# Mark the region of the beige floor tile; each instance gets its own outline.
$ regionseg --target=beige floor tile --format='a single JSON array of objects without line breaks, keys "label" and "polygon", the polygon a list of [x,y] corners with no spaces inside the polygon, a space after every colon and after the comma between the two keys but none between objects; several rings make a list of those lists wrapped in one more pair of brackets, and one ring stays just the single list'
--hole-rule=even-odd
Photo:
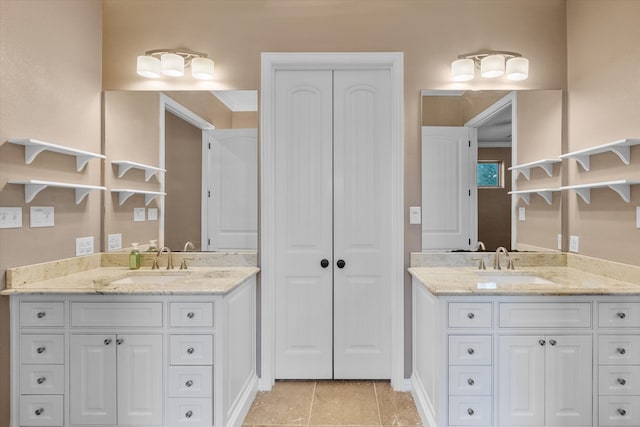
[{"label": "beige floor tile", "polygon": [[410,393],[406,392],[398,392],[394,391],[389,382],[380,382],[375,382],[375,386],[380,412],[381,420],[383,426],[421,426],[421,420],[416,408],[414,401]]},{"label": "beige floor tile", "polygon": [[380,421],[373,382],[349,381],[319,381],[316,386],[310,421],[310,426],[380,426]]},{"label": "beige floor tile", "polygon": [[307,425],[313,394],[315,383],[311,382],[285,381],[277,381],[271,391],[258,393],[243,423],[244,426],[281,425]]}]

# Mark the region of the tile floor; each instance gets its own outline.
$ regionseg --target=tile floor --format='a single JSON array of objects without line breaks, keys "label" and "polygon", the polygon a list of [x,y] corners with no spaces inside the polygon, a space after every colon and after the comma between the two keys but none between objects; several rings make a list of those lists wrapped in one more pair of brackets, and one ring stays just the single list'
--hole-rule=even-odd
[{"label": "tile floor", "polygon": [[379,381],[277,381],[272,390],[268,392],[259,392],[243,424],[246,427],[283,426],[422,426],[421,421],[410,393],[394,392],[389,382]]}]

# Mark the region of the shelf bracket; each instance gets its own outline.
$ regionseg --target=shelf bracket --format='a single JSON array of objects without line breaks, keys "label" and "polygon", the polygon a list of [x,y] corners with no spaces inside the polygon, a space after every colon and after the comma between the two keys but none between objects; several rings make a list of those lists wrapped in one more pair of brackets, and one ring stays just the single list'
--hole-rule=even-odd
[{"label": "shelf bracket", "polygon": [[538,191],[540,192],[536,192],[550,205],[552,205],[553,196],[553,192],[549,191]]},{"label": "shelf bracket", "polygon": [[590,169],[590,155],[575,155],[577,156],[573,156],[573,157],[582,167],[585,171],[589,171]]},{"label": "shelf bracket", "polygon": [[630,184],[612,184],[608,186],[614,191],[618,193],[623,200],[628,203],[630,202]]},{"label": "shelf bracket", "polygon": [[118,166],[118,178],[122,178],[127,171],[133,167],[132,165],[123,163],[119,163]]},{"label": "shelf bracket", "polygon": [[538,165],[540,167],[546,172],[549,177],[552,177],[553,175],[553,166],[555,166],[551,163],[543,163]]},{"label": "shelf bracket", "polygon": [[517,196],[521,199],[528,205],[530,205],[530,193],[518,193]]},{"label": "shelf bracket", "polygon": [[25,194],[25,201],[26,203],[30,203],[35,197],[39,192],[46,188],[47,188],[48,185],[44,184],[34,184],[26,183],[24,188]]},{"label": "shelf bracket", "polygon": [[586,204],[590,204],[590,188],[574,188],[573,190],[583,199]]},{"label": "shelf bracket", "polygon": [[526,180],[530,180],[530,168],[523,168],[521,169],[517,169],[517,173],[518,172],[525,177]]},{"label": "shelf bracket", "polygon": [[92,189],[90,188],[76,188],[75,191],[75,198],[76,204],[80,204],[82,201],[89,193]]},{"label": "shelf bracket", "polygon": [[628,146],[619,146],[611,147],[610,150],[618,156],[626,166],[630,164],[630,146],[626,145]]},{"label": "shelf bracket", "polygon": [[145,206],[148,206],[152,200],[159,196],[159,194],[145,194]]},{"label": "shelf bracket", "polygon": [[25,163],[30,165],[41,152],[45,151],[45,147],[41,146],[31,145],[25,145]]},{"label": "shelf bracket", "polygon": [[134,192],[123,191],[119,191],[119,204],[120,206],[123,205],[126,200],[134,194]]}]

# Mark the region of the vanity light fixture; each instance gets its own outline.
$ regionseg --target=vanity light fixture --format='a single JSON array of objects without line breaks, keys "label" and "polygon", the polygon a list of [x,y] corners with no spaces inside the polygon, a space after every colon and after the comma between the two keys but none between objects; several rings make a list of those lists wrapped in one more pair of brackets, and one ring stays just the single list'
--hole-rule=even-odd
[{"label": "vanity light fixture", "polygon": [[214,61],[207,57],[207,53],[198,52],[183,48],[178,48],[174,49],[158,49],[145,52],[145,55],[141,55],[137,57],[137,74],[149,78],[157,78],[163,75],[174,77],[180,77],[184,75],[185,68],[191,68],[191,73],[192,77],[202,80],[208,80],[213,79],[214,71]]},{"label": "vanity light fixture", "polygon": [[528,78],[529,61],[519,53],[504,51],[498,51],[482,50],[475,52],[459,55],[457,60],[454,60],[451,64],[451,73],[453,81],[462,82],[472,80],[475,76],[475,69],[478,68],[482,77],[487,78],[494,78],[499,77],[505,74],[508,79],[516,81],[524,80]]}]

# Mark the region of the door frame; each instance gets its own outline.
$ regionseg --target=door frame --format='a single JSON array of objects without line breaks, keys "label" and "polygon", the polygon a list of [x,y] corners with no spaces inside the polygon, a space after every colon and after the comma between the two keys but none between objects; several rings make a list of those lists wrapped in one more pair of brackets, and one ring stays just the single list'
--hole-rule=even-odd
[{"label": "door frame", "polygon": [[392,153],[389,164],[392,169],[392,225],[391,260],[392,282],[390,286],[391,338],[391,385],[396,390],[404,390],[404,210],[403,189],[404,173],[403,169],[404,153],[403,74],[403,52],[367,53],[280,53],[262,52],[261,58],[260,153],[260,214],[261,322],[261,375],[258,389],[265,391],[271,390],[275,380],[275,312],[276,308],[275,287],[275,251],[276,235],[275,198],[276,194],[275,181],[275,72],[285,70],[356,70],[377,69],[390,71],[391,85],[391,134]]}]

